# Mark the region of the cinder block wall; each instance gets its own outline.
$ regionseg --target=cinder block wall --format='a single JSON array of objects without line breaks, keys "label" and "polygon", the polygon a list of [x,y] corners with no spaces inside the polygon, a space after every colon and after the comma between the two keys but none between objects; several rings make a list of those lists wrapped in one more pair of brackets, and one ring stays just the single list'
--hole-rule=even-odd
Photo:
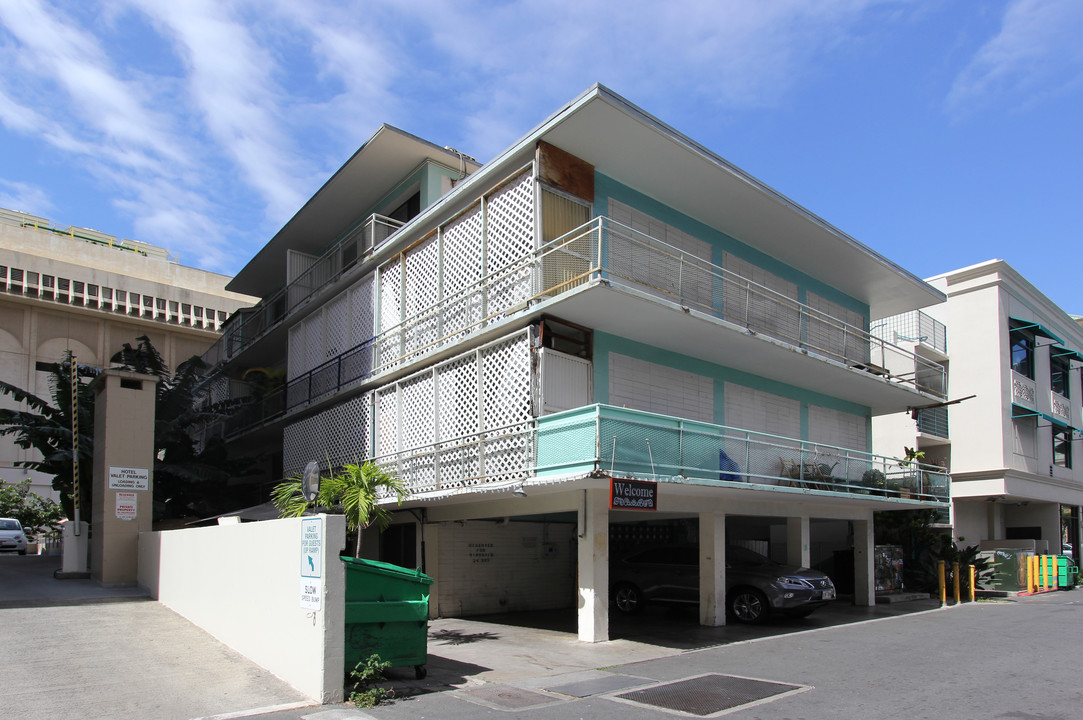
[{"label": "cinder block wall", "polygon": [[441,616],[462,616],[526,610],[542,610],[574,607],[576,600],[575,564],[575,525],[519,522],[500,523],[477,521],[440,523],[439,528],[439,567],[430,573],[438,578],[439,607]]}]

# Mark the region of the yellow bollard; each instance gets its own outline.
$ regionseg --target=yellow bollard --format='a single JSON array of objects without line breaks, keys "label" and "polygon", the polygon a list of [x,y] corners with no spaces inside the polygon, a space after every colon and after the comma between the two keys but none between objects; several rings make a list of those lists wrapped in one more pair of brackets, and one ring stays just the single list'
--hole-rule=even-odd
[{"label": "yellow bollard", "polygon": [[953,562],[952,566],[953,580],[953,588],[954,602],[957,606],[961,602],[960,581],[960,564],[957,562]]},{"label": "yellow bollard", "polygon": [[1029,592],[1036,592],[1038,588],[1039,577],[1038,574],[1038,561],[1037,556],[1027,556],[1029,579],[1028,586]]},{"label": "yellow bollard", "polygon": [[1045,591],[1049,589],[1048,560],[1048,556],[1042,555],[1039,560],[1041,569],[1041,590]]},{"label": "yellow bollard", "polygon": [[940,605],[942,606],[946,604],[946,562],[943,560],[939,560],[937,564],[938,568],[939,592]]},{"label": "yellow bollard", "polygon": [[969,583],[969,601],[974,602],[976,598],[976,568],[972,565],[968,565]]}]

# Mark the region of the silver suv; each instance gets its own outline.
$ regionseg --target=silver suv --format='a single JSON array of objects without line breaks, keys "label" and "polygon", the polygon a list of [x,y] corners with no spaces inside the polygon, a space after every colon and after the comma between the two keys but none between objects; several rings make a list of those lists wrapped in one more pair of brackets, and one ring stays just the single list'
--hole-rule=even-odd
[{"label": "silver suv", "polygon": [[[728,614],[739,622],[753,624],[761,622],[773,613],[796,617],[805,617],[837,596],[831,579],[817,570],[779,564],[757,553],[739,546],[726,546],[726,605]],[[673,604],[699,604],[699,552],[696,546],[679,545],[659,547],[639,551],[612,565],[613,580],[611,596],[618,610],[630,614],[639,613],[646,603]]]},{"label": "silver suv", "polygon": [[16,519],[12,518],[0,518],[0,551],[17,551],[19,555],[26,555],[27,551],[27,540],[20,522]]}]

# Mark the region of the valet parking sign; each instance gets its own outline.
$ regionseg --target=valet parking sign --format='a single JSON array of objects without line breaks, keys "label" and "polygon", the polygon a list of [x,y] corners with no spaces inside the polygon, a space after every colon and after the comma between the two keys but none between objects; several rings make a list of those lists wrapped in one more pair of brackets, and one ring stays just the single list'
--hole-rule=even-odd
[{"label": "valet parking sign", "polygon": [[300,605],[303,609],[319,611],[322,607],[322,573],[323,527],[322,518],[307,518],[301,520],[301,552]]},{"label": "valet parking sign", "polygon": [[657,511],[657,482],[627,479],[611,478],[610,509],[630,509],[652,511]]}]

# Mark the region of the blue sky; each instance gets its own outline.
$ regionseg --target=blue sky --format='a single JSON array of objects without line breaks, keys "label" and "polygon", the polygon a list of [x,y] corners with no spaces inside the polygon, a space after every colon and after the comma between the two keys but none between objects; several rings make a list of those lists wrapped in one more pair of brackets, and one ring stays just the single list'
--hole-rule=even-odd
[{"label": "blue sky", "polygon": [[1080,253],[1083,164],[1083,1],[1072,0],[671,0],[667,2],[346,0],[0,0],[0,206],[165,247],[187,265],[234,274],[383,121],[486,161],[596,81],[602,83],[922,278],[993,258],[1004,258],[1067,312],[1083,314]]}]

